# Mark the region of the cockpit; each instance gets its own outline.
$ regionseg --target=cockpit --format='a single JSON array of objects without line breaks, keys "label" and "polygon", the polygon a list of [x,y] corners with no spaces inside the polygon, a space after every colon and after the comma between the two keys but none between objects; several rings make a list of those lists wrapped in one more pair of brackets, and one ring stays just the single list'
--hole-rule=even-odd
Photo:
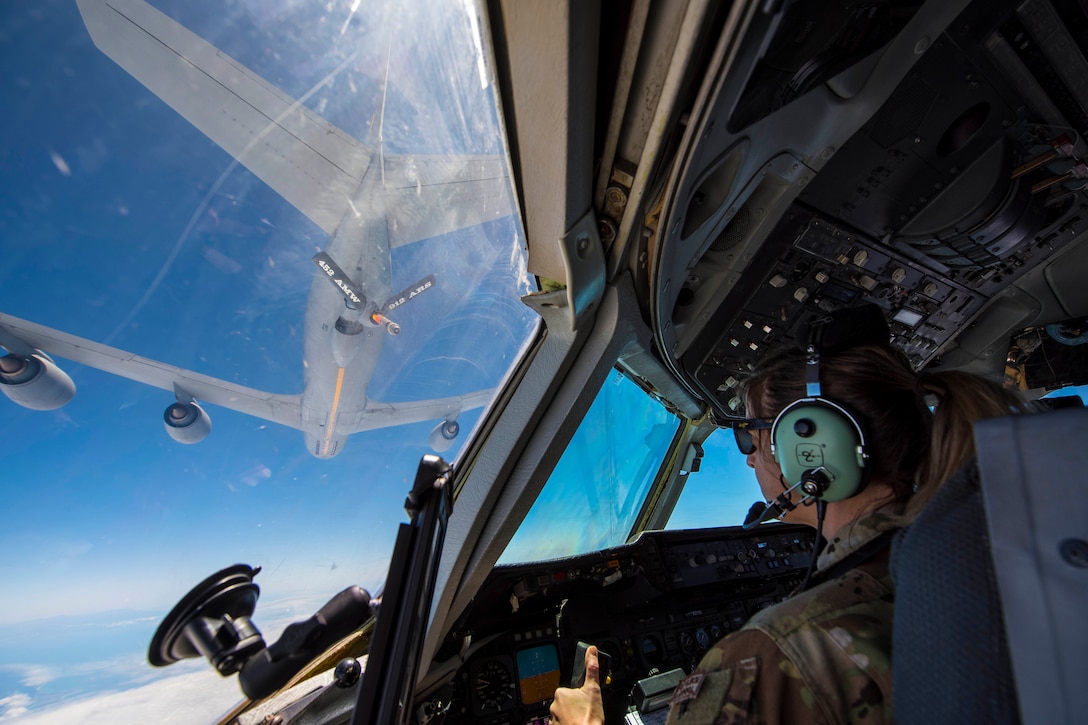
[{"label": "cockpit", "polygon": [[1088,10],[1074,0],[848,0],[844,2],[407,2],[59,0],[8,10],[0,40],[12,69],[0,81],[6,131],[0,240],[0,378],[3,463],[0,719],[31,723],[181,720],[230,723],[546,723],[555,689],[571,685],[587,643],[604,653],[601,684],[607,721],[662,722],[674,687],[715,643],[797,590],[821,546],[812,527],[782,522],[741,526],[763,494],[729,427],[745,420],[744,380],[768,358],[799,346],[813,319],[872,305],[914,371],[970,371],[1026,398],[1078,405],[1088,385],[1088,35]]}]

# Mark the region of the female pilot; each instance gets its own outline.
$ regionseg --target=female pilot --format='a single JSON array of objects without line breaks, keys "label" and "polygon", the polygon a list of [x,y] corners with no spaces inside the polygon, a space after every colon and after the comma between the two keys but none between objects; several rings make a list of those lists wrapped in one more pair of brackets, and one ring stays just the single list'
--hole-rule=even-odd
[{"label": "female pilot", "polygon": [[[1012,392],[977,376],[955,371],[916,375],[903,354],[879,336],[818,357],[818,401],[814,402],[806,375],[813,355],[796,349],[769,360],[745,383],[747,420],[733,428],[736,440],[769,503],[777,500],[768,513],[784,521],[807,524],[831,533],[811,577],[791,598],[754,615],[744,626],[716,643],[674,693],[668,722],[689,725],[716,723],[878,723],[892,720],[891,652],[894,591],[887,565],[892,532],[910,521],[941,483],[975,454],[971,427],[977,419],[1008,414],[1022,404]],[[822,402],[846,414],[844,441],[817,441],[827,448],[856,448],[853,432],[863,438],[865,456],[857,480],[829,496],[836,484],[852,477],[840,473],[827,491],[801,505],[806,494],[798,482],[792,452],[812,450],[806,434],[818,438],[807,425],[826,430]],[[603,723],[596,649],[586,653],[586,683],[579,690],[559,688],[551,708],[552,723]],[[800,477],[819,478],[810,467]]]}]

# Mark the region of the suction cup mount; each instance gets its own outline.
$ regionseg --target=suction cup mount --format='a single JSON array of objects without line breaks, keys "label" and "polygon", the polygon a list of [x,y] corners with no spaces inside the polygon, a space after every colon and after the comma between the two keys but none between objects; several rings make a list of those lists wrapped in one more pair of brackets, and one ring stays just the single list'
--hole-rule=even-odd
[{"label": "suction cup mount", "polygon": [[338,594],[307,620],[289,625],[279,639],[267,647],[262,636],[250,619],[255,610],[260,588],[252,581],[261,568],[238,564],[221,570],[203,581],[182,598],[160,625],[150,644],[148,658],[153,666],[164,667],[183,659],[204,656],[222,676],[238,673],[241,689],[250,699],[257,700],[275,692],[318,655],[362,625],[371,616],[374,605],[368,592],[357,586],[349,587]]},{"label": "suction cup mount", "polygon": [[204,580],[181,599],[160,625],[151,641],[148,657],[152,666],[163,667],[183,659],[205,656],[216,670],[225,676],[238,672],[249,657],[265,647],[264,639],[251,621],[259,594],[259,588],[252,580],[260,570],[242,563],[223,569]]}]

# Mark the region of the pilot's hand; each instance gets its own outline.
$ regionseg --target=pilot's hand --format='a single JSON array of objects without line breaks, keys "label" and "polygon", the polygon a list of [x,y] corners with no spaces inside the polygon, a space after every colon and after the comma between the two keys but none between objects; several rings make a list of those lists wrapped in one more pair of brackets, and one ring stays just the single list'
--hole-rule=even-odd
[{"label": "pilot's hand", "polygon": [[555,693],[553,702],[550,708],[550,722],[554,725],[603,725],[604,721],[603,703],[599,681],[599,664],[596,646],[590,646],[585,652],[585,681],[581,688],[576,689],[566,688],[558,688]]}]

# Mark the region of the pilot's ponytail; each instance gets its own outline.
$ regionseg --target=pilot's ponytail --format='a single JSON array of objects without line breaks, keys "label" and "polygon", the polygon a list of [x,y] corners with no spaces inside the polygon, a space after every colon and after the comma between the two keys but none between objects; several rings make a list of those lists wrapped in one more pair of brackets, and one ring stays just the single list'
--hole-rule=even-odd
[{"label": "pilot's ponytail", "polygon": [[1016,392],[984,377],[960,371],[944,371],[919,374],[919,388],[931,398],[934,408],[929,456],[917,472],[917,491],[910,501],[906,512],[909,517],[920,511],[941,485],[975,454],[973,427],[978,420],[1023,412],[1028,405]]}]

